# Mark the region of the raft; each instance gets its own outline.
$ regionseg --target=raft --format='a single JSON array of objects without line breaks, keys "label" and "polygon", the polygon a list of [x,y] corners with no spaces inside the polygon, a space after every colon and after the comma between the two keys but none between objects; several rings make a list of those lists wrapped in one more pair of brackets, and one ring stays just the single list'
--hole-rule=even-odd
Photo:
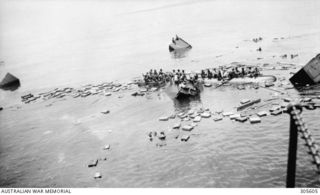
[{"label": "raft", "polygon": [[[227,82],[227,83],[232,84],[236,84],[253,83],[262,83],[269,82],[267,83],[275,82],[277,80],[275,76],[271,75],[260,75],[262,76],[254,77],[248,77],[234,78],[228,81]],[[225,81],[218,81],[220,80],[213,78],[215,79],[208,79],[206,78],[201,81],[206,85],[215,84],[219,84]]]}]

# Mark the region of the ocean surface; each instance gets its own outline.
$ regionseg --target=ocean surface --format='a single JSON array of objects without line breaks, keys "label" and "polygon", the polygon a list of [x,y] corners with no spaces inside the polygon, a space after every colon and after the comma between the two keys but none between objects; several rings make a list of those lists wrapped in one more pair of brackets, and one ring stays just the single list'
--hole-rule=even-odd
[{"label": "ocean surface", "polygon": [[[158,0],[154,1],[136,0],[131,1],[75,0],[64,1],[60,0],[0,0],[0,79],[8,72],[20,78],[21,86],[17,91],[0,91],[0,106],[5,107],[0,113],[0,187],[285,187],[289,124],[289,117],[285,114],[263,118],[262,123],[253,125],[233,122],[228,119],[216,123],[211,119],[203,120],[192,132],[189,142],[180,142],[172,137],[167,139],[166,146],[159,147],[148,139],[148,132],[166,130],[169,135],[177,133],[168,130],[177,121],[159,122],[158,117],[187,109],[202,108],[231,110],[244,98],[271,98],[279,95],[264,89],[239,91],[231,87],[223,87],[216,90],[207,88],[201,95],[201,101],[191,101],[183,105],[170,98],[163,89],[147,97],[135,98],[123,92],[124,98],[112,97],[92,97],[54,102],[43,102],[26,105],[21,103],[20,96],[28,93],[43,92],[59,87],[76,87],[110,81],[127,82],[151,69],[182,69],[193,71],[237,62],[245,64],[292,64],[296,69],[288,71],[264,71],[263,74],[271,74],[288,79],[290,71],[294,72],[320,52],[320,0],[226,0],[196,0]],[[299,139],[296,186],[320,187],[320,178],[304,143]],[[190,43],[194,48],[179,57],[169,53],[168,46],[176,34]],[[316,141],[320,141],[319,122],[320,110],[305,111],[303,115]],[[86,168],[88,161],[106,156],[108,160],[93,168]],[[99,170],[103,175],[102,179],[94,180],[92,175]],[[280,58],[284,54],[299,54],[295,59]],[[101,109],[111,109],[111,115],[101,116]],[[100,149],[106,144],[111,144],[111,150],[106,152]],[[255,44],[251,40],[261,36],[264,40]],[[297,98],[297,92],[293,89],[287,93]],[[255,51],[261,46],[262,52]]]}]

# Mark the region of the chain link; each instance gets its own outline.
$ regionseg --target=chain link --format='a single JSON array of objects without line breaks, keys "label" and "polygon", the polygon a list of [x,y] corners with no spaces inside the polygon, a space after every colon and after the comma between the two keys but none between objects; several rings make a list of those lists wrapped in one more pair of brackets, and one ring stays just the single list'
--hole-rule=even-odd
[{"label": "chain link", "polygon": [[309,110],[313,110],[319,107],[320,107],[320,106],[313,103],[309,103],[305,104],[290,104],[288,107],[288,112],[290,115],[295,124],[297,129],[302,136],[300,137],[305,140],[305,144],[309,149],[309,154],[312,155],[314,162],[315,163],[317,167],[318,173],[320,173],[320,152],[319,147],[314,140],[307,126],[304,122],[301,115],[303,108],[305,108]]}]

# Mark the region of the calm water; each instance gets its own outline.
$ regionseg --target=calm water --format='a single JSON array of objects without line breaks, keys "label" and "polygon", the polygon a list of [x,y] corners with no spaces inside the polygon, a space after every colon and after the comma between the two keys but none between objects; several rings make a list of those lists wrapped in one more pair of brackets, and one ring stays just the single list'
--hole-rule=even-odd
[{"label": "calm water", "polygon": [[[288,129],[288,115],[264,118],[262,123],[255,125],[234,123],[226,119],[216,124],[212,119],[203,120],[191,134],[190,142],[183,143],[173,138],[177,132],[167,130],[175,121],[159,122],[157,118],[183,108],[207,107],[213,110],[232,110],[241,99],[259,97],[266,99],[275,94],[262,90],[238,91],[228,87],[217,90],[208,89],[203,92],[200,100],[181,106],[160,91],[148,97],[134,98],[125,93],[125,98],[109,97],[95,97],[57,102],[49,108],[47,102],[19,106],[20,95],[29,92],[46,90],[62,86],[79,86],[83,84],[117,80],[126,81],[152,68],[197,70],[203,68],[238,62],[253,64],[269,63],[274,65],[278,62],[303,65],[319,51],[320,39],[319,0],[294,1],[253,0],[233,1],[89,1],[14,1],[2,0],[0,6],[0,78],[8,71],[20,78],[22,85],[16,92],[0,92],[0,100],[5,108],[0,114],[0,186],[57,187],[232,187],[285,187]],[[319,180],[306,149],[300,140],[298,154],[297,181],[298,186],[320,186]],[[175,58],[168,53],[168,43],[176,33],[192,44],[193,48],[182,58]],[[156,142],[148,142],[147,133],[151,130],[166,130],[170,136],[165,147],[156,147]],[[320,141],[319,124],[319,110],[303,113],[316,139]],[[105,156],[109,159],[92,169],[86,168],[86,163],[92,159]],[[280,59],[279,55],[299,53],[299,57],[294,59]],[[264,72],[287,78],[290,72]],[[103,178],[97,181],[92,178],[96,170],[103,174]],[[107,153],[100,148],[108,142],[113,149]],[[247,41],[260,36],[265,40],[258,44]],[[111,109],[111,115],[100,116],[101,109]],[[263,48],[262,54],[254,51],[259,47]],[[283,37],[279,42],[272,40]],[[289,94],[296,94],[293,89]]]}]

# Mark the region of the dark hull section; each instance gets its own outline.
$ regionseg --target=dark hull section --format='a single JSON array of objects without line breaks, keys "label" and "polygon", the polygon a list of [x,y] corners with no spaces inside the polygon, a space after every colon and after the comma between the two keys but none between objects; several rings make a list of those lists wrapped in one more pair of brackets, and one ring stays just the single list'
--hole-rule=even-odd
[{"label": "dark hull section", "polygon": [[170,52],[174,51],[174,50],[173,46],[172,48],[170,44],[169,46],[169,50]]},{"label": "dark hull section", "polygon": [[177,99],[181,99],[185,98],[198,96],[200,94],[200,90],[196,89],[198,90],[189,90],[191,91],[183,89],[180,88],[176,96]]},{"label": "dark hull section", "polygon": [[0,84],[0,88],[6,90],[13,90],[17,89],[20,85],[20,80],[16,77],[9,73],[7,73],[5,77],[1,82]]},{"label": "dark hull section", "polygon": [[303,87],[301,86],[312,85],[316,83],[309,77],[309,76],[305,71],[303,68],[300,70],[294,75],[289,79],[292,84],[297,87]]},{"label": "dark hull section", "polygon": [[182,92],[179,91],[177,94],[176,99],[183,99],[191,97],[195,97],[199,95],[199,93],[195,94],[186,93]]}]

